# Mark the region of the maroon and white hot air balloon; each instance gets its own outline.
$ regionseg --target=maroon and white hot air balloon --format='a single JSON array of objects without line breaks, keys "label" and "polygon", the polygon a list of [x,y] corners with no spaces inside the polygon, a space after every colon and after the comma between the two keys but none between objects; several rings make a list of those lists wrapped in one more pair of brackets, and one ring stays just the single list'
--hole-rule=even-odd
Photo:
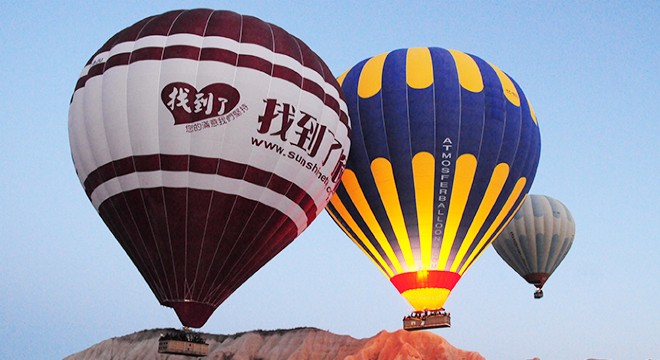
[{"label": "maroon and white hot air balloon", "polygon": [[301,41],[275,25],[231,12],[197,9],[172,11],[142,20],[116,34],[91,57],[81,73],[71,100],[69,114],[69,136],[74,165],[87,196],[151,288],[160,303],[173,308],[184,326],[199,328],[230,294],[299,235],[321,212],[338,184],[350,146],[347,112],[338,84],[324,62]]}]

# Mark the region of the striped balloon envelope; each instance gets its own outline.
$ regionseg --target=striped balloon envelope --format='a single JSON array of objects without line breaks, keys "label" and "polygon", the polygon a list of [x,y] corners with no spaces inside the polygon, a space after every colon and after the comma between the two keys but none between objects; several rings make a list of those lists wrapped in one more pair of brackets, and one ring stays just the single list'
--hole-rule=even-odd
[{"label": "striped balloon envelope", "polygon": [[571,214],[567,207],[556,199],[543,195],[529,195],[513,219],[493,243],[495,250],[505,262],[529,283],[536,287],[535,299],[543,296],[542,287],[566,256],[572,245],[575,235],[575,223]]},{"label": "striped balloon envelope", "polygon": [[323,61],[301,41],[275,25],[231,12],[197,9],[172,11],[142,20],[116,34],[91,57],[81,73],[71,100],[69,115],[69,138],[74,165],[85,192],[100,215],[138,269],[161,304],[173,308],[184,326],[201,327],[213,312],[240,285],[297,237],[324,208],[337,186],[350,145],[347,111],[338,83]]},{"label": "striped balloon envelope", "polygon": [[337,224],[373,262],[417,311],[441,308],[458,281],[511,218],[522,202],[532,183],[540,156],[540,133],[535,115],[521,88],[503,71],[477,57],[457,51],[438,48],[411,48],[397,50],[367,59],[357,64],[339,78],[347,103],[352,126],[352,146],[341,184],[327,209]]}]

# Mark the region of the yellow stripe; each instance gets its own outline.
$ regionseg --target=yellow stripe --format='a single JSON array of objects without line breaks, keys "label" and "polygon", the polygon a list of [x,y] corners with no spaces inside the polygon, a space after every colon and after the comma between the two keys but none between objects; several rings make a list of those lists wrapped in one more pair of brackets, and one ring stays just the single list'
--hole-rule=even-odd
[{"label": "yellow stripe", "polygon": [[[459,274],[462,275],[467,269],[476,255],[483,247],[487,245],[489,240],[494,238],[493,234],[499,225],[504,221],[506,216],[520,196],[526,183],[526,178],[523,177],[518,180],[502,209],[485,234],[478,244],[469,256],[467,260],[460,269]],[[510,222],[510,218],[505,220]]]},{"label": "yellow stripe", "polygon": [[[377,260],[379,265],[378,267],[384,269],[388,278],[390,278],[395,275],[392,270],[368,239],[347,210],[337,195],[335,194],[330,201],[337,211],[338,215],[350,228],[367,248],[373,257]],[[349,232],[342,227],[342,229],[357,245],[357,241],[351,237]],[[362,248],[358,243],[358,247]],[[330,212],[331,215],[334,215]]]},{"label": "yellow stripe", "polygon": [[536,116],[532,106],[528,98],[527,97],[527,102],[529,107],[531,116],[535,124],[538,126],[538,124]]},{"label": "yellow stripe", "polygon": [[455,61],[458,73],[459,81],[462,87],[472,92],[480,92],[484,89],[483,80],[479,68],[475,61],[468,55],[462,52],[454,50],[449,50]]},{"label": "yellow stripe", "polygon": [[420,152],[413,157],[412,161],[414,184],[420,242],[420,246],[422,262],[422,269],[430,269],[432,246],[432,239],[434,208],[434,181],[435,159],[429,152]]},{"label": "yellow stripe", "polygon": [[405,291],[401,294],[412,306],[417,311],[422,311],[428,309],[438,309],[442,308],[448,297],[451,291],[449,289],[439,288],[418,288]]},{"label": "yellow stripe", "polygon": [[406,82],[411,88],[420,89],[426,88],[432,85],[434,80],[433,77],[433,66],[430,51],[428,48],[411,48],[407,50],[406,61]]},{"label": "yellow stripe", "polygon": [[519,95],[516,88],[511,80],[504,72],[494,65],[489,63],[489,64],[495,71],[499,79],[504,93],[507,99],[514,105],[518,107],[520,106],[520,100]]},{"label": "yellow stripe", "polygon": [[346,76],[350,69],[348,70],[347,70],[337,78],[337,80],[340,86],[342,86],[343,82],[344,81]]},{"label": "yellow stripe", "polygon": [[377,94],[382,89],[382,76],[384,61],[388,54],[386,53],[379,55],[373,57],[366,62],[360,74],[358,85],[358,95],[362,98],[368,98]]},{"label": "yellow stripe", "polygon": [[447,263],[450,252],[455,239],[458,228],[464,212],[474,177],[477,165],[477,161],[475,156],[471,154],[463,154],[457,159],[456,164],[455,178],[453,183],[445,230],[442,241],[438,263],[438,270],[445,270],[447,267]]},{"label": "yellow stripe", "polygon": [[416,271],[417,267],[412,252],[405,222],[391,165],[387,159],[383,158],[375,158],[371,164],[371,170],[382,201],[391,224],[398,243],[407,266],[407,271]]},{"label": "yellow stripe", "polygon": [[387,257],[394,266],[396,273],[402,273],[404,271],[398,259],[391,246],[387,240],[357,180],[355,173],[349,169],[346,169],[342,177],[342,181],[350,198],[370,230],[385,253]]},{"label": "yellow stripe", "polygon": [[[376,266],[383,274],[383,275],[389,279],[393,276],[390,269],[390,274],[386,273],[384,269],[388,269],[387,267],[383,268],[384,261],[377,252],[375,248],[368,242],[364,243],[369,247],[370,246],[369,252],[363,247],[343,225],[338,219],[338,217],[344,218],[335,213],[328,208],[326,208],[329,215],[334,219],[336,223],[342,230],[354,243],[358,247]],[[346,210],[340,199],[335,195],[331,200],[331,202],[335,208],[339,213],[339,209],[337,206],[338,203],[345,213]],[[375,260],[373,256],[379,258],[381,263]],[[351,223],[356,223],[351,218]],[[350,215],[346,214],[349,218],[350,218]]]},{"label": "yellow stripe", "polygon": [[470,226],[455,258],[450,271],[457,272],[457,269],[465,255],[465,254],[474,241],[477,235],[483,226],[503,188],[509,173],[509,166],[505,163],[500,163],[495,167],[488,186],[480,205]]}]

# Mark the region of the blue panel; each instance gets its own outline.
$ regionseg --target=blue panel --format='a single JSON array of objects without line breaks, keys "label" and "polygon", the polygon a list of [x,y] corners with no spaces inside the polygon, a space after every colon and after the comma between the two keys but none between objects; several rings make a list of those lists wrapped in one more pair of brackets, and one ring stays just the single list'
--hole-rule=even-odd
[{"label": "blue panel", "polygon": [[[363,192],[383,232],[390,243],[395,254],[401,253],[398,243],[396,239],[371,172],[371,162],[378,157],[389,159],[389,154],[385,124],[383,117],[382,98],[383,94],[382,90],[368,99],[360,98],[357,91],[360,74],[367,60],[365,60],[348,72],[342,86],[347,101],[352,128],[352,141],[350,153],[346,167],[354,171]],[[377,241],[372,237],[374,245],[379,248]],[[343,202],[348,207],[348,195]],[[362,225],[366,229],[366,224]]]},{"label": "blue panel", "polygon": [[[430,48],[433,65],[434,80],[435,132],[435,149],[433,153],[435,160],[435,174],[434,207],[436,211],[433,222],[433,241],[432,264],[437,263],[445,225],[455,170],[455,164],[457,157],[461,110],[460,105],[460,87],[455,62],[452,56],[447,50],[438,48]],[[452,143],[447,143],[447,138]]]},{"label": "blue panel", "polygon": [[[400,49],[390,53],[384,62],[383,91],[383,116],[387,136],[386,140],[400,203],[410,242],[417,261],[422,261],[418,250],[419,246],[416,207],[414,192],[414,182],[412,170],[412,152],[411,143],[414,125],[417,120],[418,115],[411,110],[411,101],[414,96],[406,84],[406,71],[407,49]],[[397,242],[393,234],[391,241]]]},{"label": "blue panel", "polygon": [[[479,150],[476,154],[478,162],[473,183],[465,210],[457,232],[458,241],[454,242],[449,258],[449,263],[452,263],[462,244],[460,240],[464,239],[475,217],[490,182],[494,169],[498,163],[498,159],[502,145],[505,126],[505,113],[504,109],[507,102],[501,83],[494,69],[479,57],[471,56],[479,68],[484,85],[481,108],[483,119],[478,123],[483,124],[483,132],[475,135],[481,135],[481,140]],[[477,245],[481,237],[478,236],[467,251],[468,256]],[[494,215],[490,221],[485,222],[480,234],[485,233],[489,223],[495,219]],[[461,132],[462,137],[465,138],[474,135]],[[497,213],[503,203],[499,207],[495,207]],[[464,119],[464,123],[472,119]]]}]

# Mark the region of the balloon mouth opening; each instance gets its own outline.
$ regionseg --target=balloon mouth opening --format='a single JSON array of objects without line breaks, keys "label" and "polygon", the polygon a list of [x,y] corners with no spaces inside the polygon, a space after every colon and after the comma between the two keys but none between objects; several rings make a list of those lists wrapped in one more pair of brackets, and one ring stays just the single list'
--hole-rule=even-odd
[{"label": "balloon mouth opening", "polygon": [[423,270],[419,271],[403,273],[393,276],[390,280],[401,294],[413,307],[417,311],[441,309],[452,290],[461,277],[458,273],[446,271],[432,270]]},{"label": "balloon mouth opening", "polygon": [[180,321],[184,327],[201,328],[207,321],[215,310],[215,306],[205,303],[184,300],[182,301],[167,301],[162,304],[164,305],[173,308],[177,315]]},{"label": "balloon mouth opening", "polygon": [[457,273],[448,271],[432,270],[421,270],[419,271],[401,273],[393,276],[390,280],[400,293],[410,290],[424,288],[442,288],[451,291],[462,276]]},{"label": "balloon mouth opening", "polygon": [[541,272],[537,273],[533,273],[525,275],[523,277],[527,282],[535,286],[540,290],[548,279],[550,275],[549,273]]}]

